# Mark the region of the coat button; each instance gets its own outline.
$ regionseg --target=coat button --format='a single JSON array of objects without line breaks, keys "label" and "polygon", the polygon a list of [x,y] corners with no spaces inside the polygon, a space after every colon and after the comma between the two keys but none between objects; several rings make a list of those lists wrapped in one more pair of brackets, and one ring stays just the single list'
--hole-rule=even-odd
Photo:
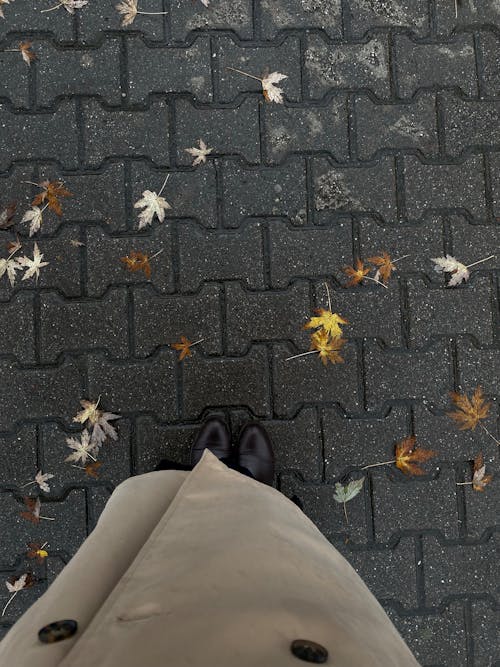
[{"label": "coat button", "polygon": [[328,650],[319,644],[309,640],[297,639],[292,642],[291,647],[292,653],[298,658],[304,661],[317,664],[322,664],[326,662],[328,658]]},{"label": "coat button", "polygon": [[39,630],[38,635],[40,642],[48,644],[58,642],[74,635],[77,631],[78,625],[77,621],[68,619],[54,622],[45,626]]}]

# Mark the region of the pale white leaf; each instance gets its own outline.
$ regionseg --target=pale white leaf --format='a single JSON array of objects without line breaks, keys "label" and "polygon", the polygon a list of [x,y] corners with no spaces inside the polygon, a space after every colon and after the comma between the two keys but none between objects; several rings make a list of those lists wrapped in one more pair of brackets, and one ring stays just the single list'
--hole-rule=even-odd
[{"label": "pale white leaf", "polygon": [[19,257],[17,260],[18,264],[25,269],[25,273],[23,276],[22,280],[25,280],[35,275],[37,281],[39,277],[40,268],[49,264],[49,262],[42,262],[43,254],[40,253],[37,243],[35,241],[33,255],[33,259],[31,259],[26,256]]},{"label": "pale white leaf", "polygon": [[352,499],[360,492],[364,482],[364,478],[350,482],[345,485],[338,483],[335,484],[335,489],[334,498],[337,502],[342,503],[347,502]]},{"label": "pale white leaf", "polygon": [[42,490],[46,492],[50,492],[50,488],[47,482],[49,479],[54,478],[54,475],[48,473],[42,474],[41,470],[37,472],[35,477],[35,481]]},{"label": "pale white leaf", "polygon": [[121,24],[122,27],[132,24],[135,19],[138,12],[137,4],[138,0],[124,0],[115,6],[115,9],[123,16]]},{"label": "pale white leaf", "polygon": [[274,85],[287,77],[287,75],[282,74],[278,72],[273,72],[261,78],[261,81],[265,99],[270,102],[283,103],[283,93],[282,89]]},{"label": "pale white leaf", "polygon": [[470,275],[468,268],[454,257],[448,254],[445,256],[430,259],[435,263],[434,269],[438,272],[446,272],[452,274],[452,276],[448,283],[449,286],[454,286],[459,284],[463,281],[467,281]]},{"label": "pale white leaf", "polygon": [[10,593],[18,592],[22,590],[26,587],[28,575],[29,574],[25,573],[15,580],[13,584],[8,581],[5,582],[7,588]]},{"label": "pale white leaf", "polygon": [[170,204],[162,197],[155,192],[147,190],[142,193],[142,198],[134,203],[134,208],[141,208],[145,209],[139,214],[139,229],[151,224],[155,214],[162,223],[165,217],[165,211],[171,208]]},{"label": "pale white leaf", "polygon": [[30,222],[30,227],[29,234],[30,238],[35,232],[39,230],[43,221],[42,210],[38,206],[34,206],[25,213],[20,223]]},{"label": "pale white leaf", "polygon": [[190,154],[195,158],[191,166],[195,166],[201,163],[206,163],[206,156],[213,151],[213,148],[208,148],[204,141],[201,139],[199,139],[199,148],[194,147],[183,149]]},{"label": "pale white leaf", "polygon": [[66,442],[70,449],[75,450],[64,460],[67,462],[80,462],[84,464],[86,463],[88,458],[95,460],[93,455],[96,453],[96,445],[91,441],[89,432],[86,428],[81,435],[80,441],[75,438],[66,438]]},{"label": "pale white leaf", "polygon": [[6,272],[11,286],[13,287],[15,283],[16,277],[15,271],[20,270],[22,267],[18,264],[17,259],[0,258],[0,279]]}]

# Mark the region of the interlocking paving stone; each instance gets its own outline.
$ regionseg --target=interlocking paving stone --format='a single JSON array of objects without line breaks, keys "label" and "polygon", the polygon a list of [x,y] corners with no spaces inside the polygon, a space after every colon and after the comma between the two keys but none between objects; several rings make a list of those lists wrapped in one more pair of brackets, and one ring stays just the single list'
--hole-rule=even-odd
[{"label": "interlocking paving stone", "polygon": [[[419,3],[409,0],[212,0],[207,8],[198,0],[141,0],[139,10],[166,14],[140,14],[125,28],[112,0],[92,0],[72,15],[62,7],[48,13],[19,0],[3,6],[0,28],[0,211],[16,200],[15,226],[0,231],[0,259],[7,258],[7,244],[19,238],[21,255],[32,256],[35,240],[49,264],[30,280],[0,278],[0,532],[0,582],[34,567],[24,553],[28,540],[50,540],[50,555],[44,566],[35,566],[37,585],[17,596],[0,622],[0,636],[42,594],[95,525],[115,486],[130,476],[152,471],[162,457],[190,464],[190,448],[202,423],[213,415],[228,421],[234,446],[244,423],[259,418],[270,435],[276,459],[274,484],[304,511],[362,575],[424,667],[495,667],[500,660],[496,638],[499,469],[498,440],[500,176],[498,7],[495,0],[457,2]],[[98,399],[103,408],[123,416],[114,422],[119,439],[103,444],[98,480],[67,462],[67,437],[80,437],[83,426],[72,421],[83,399]],[[327,308],[346,317],[344,363],[324,367],[316,354],[286,360],[310,348],[309,330],[303,328],[316,307]],[[473,430],[460,430],[447,413],[453,409],[449,391],[471,392],[480,384],[492,405],[488,416]],[[73,196],[62,199],[62,216],[45,209],[41,229],[29,238],[29,223],[20,223],[44,179],[62,180]],[[365,466],[394,459],[394,445],[408,434],[437,455],[425,464],[426,476],[408,478],[392,464],[360,470]],[[398,262],[386,289],[367,280],[349,288],[343,267],[385,252]],[[40,492],[30,482],[38,470],[53,474],[50,494],[41,493],[44,513],[57,519],[34,526],[20,517],[23,494]],[[157,193],[171,204],[163,220],[139,230],[136,203],[146,189]],[[470,280],[452,288],[430,260],[448,253],[472,265]],[[226,69],[230,66],[257,77],[275,71],[282,73],[283,105],[265,101],[260,80]],[[363,491],[344,508],[334,501],[335,484],[365,475]],[[135,249],[151,256],[151,276],[127,271],[121,259]],[[482,493],[472,489],[473,460],[481,450],[492,481]],[[171,345],[182,335],[201,342],[183,362]],[[197,166],[186,151],[201,139],[214,150]],[[37,57],[29,67],[13,48],[30,39]]]}]

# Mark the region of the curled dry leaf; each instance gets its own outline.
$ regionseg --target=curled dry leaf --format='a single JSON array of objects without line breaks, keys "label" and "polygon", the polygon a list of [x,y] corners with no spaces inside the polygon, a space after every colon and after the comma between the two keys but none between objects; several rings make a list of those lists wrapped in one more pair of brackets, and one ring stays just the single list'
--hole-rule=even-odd
[{"label": "curled dry leaf", "polygon": [[62,216],[62,207],[59,198],[64,197],[70,197],[74,195],[64,187],[63,181],[59,180],[51,181],[45,180],[38,184],[44,191],[35,196],[32,202],[32,206],[35,208],[46,201],[50,210],[54,211],[58,216]]},{"label": "curled dry leaf", "polygon": [[32,559],[36,559],[39,564],[43,563],[48,556],[48,552],[44,548],[48,543],[41,544],[37,542],[30,542],[28,545],[28,550],[26,554],[27,558]]},{"label": "curled dry leaf", "polygon": [[374,280],[379,280],[380,277],[384,283],[387,284],[391,274],[396,268],[395,264],[392,263],[390,255],[384,250],[380,256],[375,256],[367,258],[367,262],[371,263],[378,267],[379,267],[376,272],[374,276]]},{"label": "curled dry leaf", "polygon": [[43,210],[37,206],[33,206],[32,208],[25,213],[20,223],[30,222],[29,235],[30,237],[37,231],[39,230],[42,224],[43,220]]},{"label": "curled dry leaf", "polygon": [[435,455],[434,451],[425,449],[421,447],[415,448],[416,436],[408,436],[396,444],[395,460],[396,466],[403,472],[408,475],[422,475],[426,472],[417,464],[428,460]]},{"label": "curled dry leaf", "polygon": [[36,54],[31,50],[32,42],[30,41],[26,41],[24,42],[20,42],[18,47],[24,61],[29,65],[30,65],[32,61],[36,59]]},{"label": "curled dry leaf", "polygon": [[348,324],[349,322],[337,313],[333,313],[329,310],[321,308],[317,308],[314,312],[316,312],[318,316],[311,317],[309,321],[304,325],[303,329],[322,328],[330,337],[339,337],[343,334],[339,324]]},{"label": "curled dry leaf", "polygon": [[206,162],[206,156],[212,152],[214,148],[208,148],[204,141],[201,139],[199,139],[199,148],[193,147],[185,149],[184,150],[195,158],[192,163],[192,167]]},{"label": "curled dry leaf", "polygon": [[462,394],[455,392],[450,392],[451,397],[453,402],[458,409],[452,412],[447,412],[447,415],[454,419],[459,426],[459,430],[474,430],[481,420],[487,418],[491,404],[485,400],[481,386],[477,386],[470,400],[466,394]]},{"label": "curled dry leaf", "polygon": [[329,360],[332,364],[338,363],[342,363],[345,359],[338,353],[346,342],[346,340],[339,337],[331,338],[325,330],[321,329],[311,335],[311,345],[310,350],[317,350],[322,363],[326,366]]},{"label": "curled dry leaf", "polygon": [[22,499],[24,503],[27,508],[27,510],[20,512],[20,516],[35,524],[39,523],[41,519],[49,520],[53,521],[54,519],[49,517],[41,516],[41,502],[39,497],[36,498],[26,497]]},{"label": "curled dry leaf", "polygon": [[87,463],[85,466],[85,471],[86,475],[92,478],[97,479],[99,478],[99,469],[102,465],[102,462],[98,461],[94,461],[96,462]]},{"label": "curled dry leaf", "polygon": [[12,202],[7,205],[5,209],[0,210],[0,229],[7,229],[14,225],[14,221],[13,218],[16,210],[17,204],[16,202]]},{"label": "curled dry leaf", "polygon": [[115,8],[122,16],[121,26],[125,27],[133,23],[135,19],[138,12],[137,4],[139,0],[124,0],[115,6]]},{"label": "curled dry leaf", "polygon": [[151,269],[149,261],[149,256],[145,254],[140,251],[131,251],[129,256],[121,257],[120,260],[125,264],[125,268],[131,272],[143,271],[148,280],[151,276]]},{"label": "curled dry leaf", "polygon": [[351,266],[348,266],[342,269],[351,279],[346,284],[346,286],[352,286],[361,283],[365,277],[370,271],[369,267],[365,268],[362,260],[356,257],[355,264],[355,268]]},{"label": "curled dry leaf", "polygon": [[282,89],[274,85],[284,79],[288,78],[287,76],[278,72],[272,72],[261,79],[264,97],[266,101],[270,102],[283,103],[283,93]]},{"label": "curled dry leaf", "polygon": [[190,348],[195,345],[201,342],[204,339],[199,339],[198,341],[192,342],[188,340],[186,336],[181,335],[180,342],[175,343],[171,344],[171,347],[176,350],[180,351],[179,360],[180,362],[187,356],[192,356],[192,352]]},{"label": "curled dry leaf", "polygon": [[19,576],[14,575],[5,582],[7,587],[8,591],[12,594],[2,611],[1,616],[3,617],[8,607],[17,594],[19,592],[34,585],[35,579],[31,573],[26,573]]},{"label": "curled dry leaf", "polygon": [[467,266],[457,260],[452,256],[447,254],[445,257],[431,258],[431,259],[435,264],[434,269],[438,272],[444,272],[452,274],[451,279],[447,282],[448,286],[455,286],[469,279],[470,274]]},{"label": "curled dry leaf", "polygon": [[18,235],[16,235],[16,241],[8,241],[6,245],[7,245],[7,250],[9,254],[9,255],[13,255],[16,252],[21,249],[22,245],[19,239]]},{"label": "curled dry leaf", "polygon": [[474,469],[472,485],[474,490],[483,492],[486,485],[490,483],[493,478],[491,474],[486,476],[486,468],[483,457],[482,452],[480,452],[476,457],[474,461]]}]

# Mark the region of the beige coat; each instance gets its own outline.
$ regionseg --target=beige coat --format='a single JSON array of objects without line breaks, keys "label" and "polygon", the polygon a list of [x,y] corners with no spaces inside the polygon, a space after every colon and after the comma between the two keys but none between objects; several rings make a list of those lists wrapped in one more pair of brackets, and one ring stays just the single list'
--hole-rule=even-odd
[{"label": "beige coat", "polygon": [[[326,664],[337,667],[418,667],[418,664],[385,613],[358,575],[297,506],[276,490],[228,468],[207,449],[193,472],[161,471],[130,478],[115,489],[95,529],[44,595],[19,619],[0,644],[1,667],[295,667],[308,664],[291,653],[290,646],[294,639],[309,639],[322,645],[330,652]],[[78,620],[79,630],[72,638],[50,645],[40,643],[36,634],[43,625],[66,618]]]}]

